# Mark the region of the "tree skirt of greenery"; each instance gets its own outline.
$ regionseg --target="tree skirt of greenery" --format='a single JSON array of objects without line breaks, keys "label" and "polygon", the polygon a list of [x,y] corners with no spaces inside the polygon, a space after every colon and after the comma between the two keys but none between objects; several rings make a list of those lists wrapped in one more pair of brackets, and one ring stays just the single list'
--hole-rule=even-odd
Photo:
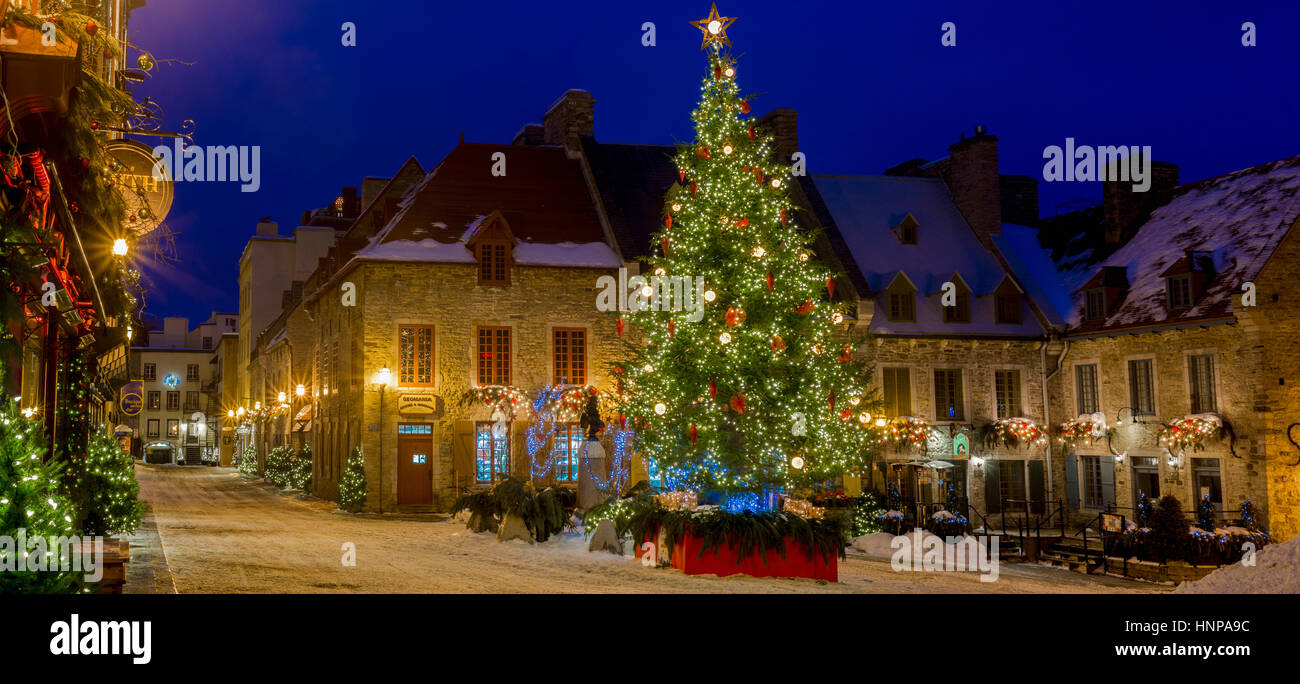
[{"label": "tree skirt of greenery", "polygon": [[635,541],[655,537],[661,529],[665,536],[665,547],[672,549],[689,534],[702,539],[701,558],[706,549],[715,552],[723,546],[735,549],[738,560],[757,554],[767,564],[766,555],[768,551],[776,550],[784,560],[787,556],[787,541],[802,542],[811,560],[813,553],[819,553],[825,562],[830,563],[832,553],[841,558],[845,557],[844,537],[848,523],[844,518],[838,517],[826,520],[807,519],[785,512],[772,511],[754,512],[748,510],[736,513],[719,509],[699,510],[668,510],[648,506],[633,513],[627,526]]}]

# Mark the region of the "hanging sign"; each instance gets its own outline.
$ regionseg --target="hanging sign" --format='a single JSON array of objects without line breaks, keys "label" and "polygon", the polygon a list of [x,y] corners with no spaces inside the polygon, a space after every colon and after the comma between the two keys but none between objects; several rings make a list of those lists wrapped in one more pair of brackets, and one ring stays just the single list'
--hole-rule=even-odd
[{"label": "hanging sign", "polygon": [[960,433],[953,437],[953,454],[956,456],[966,456],[969,452],[969,440],[966,434]]},{"label": "hanging sign", "polygon": [[438,396],[431,392],[407,392],[398,395],[397,408],[398,413],[410,415],[428,415],[436,413],[438,408]]},{"label": "hanging sign", "polygon": [[148,234],[158,227],[169,213],[173,200],[173,182],[166,165],[156,159],[151,148],[140,141],[123,139],[107,143],[106,147],[112,159],[109,170],[113,183],[125,203],[126,211],[122,226],[126,231],[138,237]]},{"label": "hanging sign", "polygon": [[137,416],[141,412],[143,405],[143,383],[140,381],[133,381],[125,384],[120,391],[120,398],[119,407],[122,413],[127,416]]}]

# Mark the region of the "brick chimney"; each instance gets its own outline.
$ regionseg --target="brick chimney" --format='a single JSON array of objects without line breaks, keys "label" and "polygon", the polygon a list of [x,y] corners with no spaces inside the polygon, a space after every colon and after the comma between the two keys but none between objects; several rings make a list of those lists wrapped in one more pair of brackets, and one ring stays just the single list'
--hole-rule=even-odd
[{"label": "brick chimney", "polygon": [[1173,191],[1179,184],[1179,166],[1168,162],[1153,161],[1151,186],[1146,193],[1133,192],[1131,181],[1107,181],[1103,183],[1103,212],[1105,228],[1105,244],[1110,245],[1119,245],[1127,242],[1155,209],[1166,204],[1171,200]]},{"label": "brick chimney", "polygon": [[582,136],[592,136],[594,132],[594,97],[586,91],[573,89],[566,92],[548,109],[543,118],[544,137],[542,142],[549,145],[562,145],[572,150],[579,150]]},{"label": "brick chimney", "polygon": [[524,125],[517,133],[512,141],[510,145],[515,145],[534,146],[542,144],[545,139],[545,128],[542,124],[534,123]]},{"label": "brick chimney", "polygon": [[278,235],[278,224],[270,220],[269,216],[260,218],[256,228],[256,235],[261,236],[274,237]]},{"label": "brick chimney", "polygon": [[358,191],[357,187],[342,187],[341,194],[343,198],[342,213],[343,217],[354,218],[360,213]]},{"label": "brick chimney", "polygon": [[798,149],[797,111],[791,108],[777,108],[759,118],[756,123],[758,127],[762,128],[774,135],[774,154],[778,163],[787,164],[791,163],[791,157]]},{"label": "brick chimney", "polygon": [[997,138],[987,133],[982,126],[977,126],[973,137],[963,139],[949,147],[949,162],[945,179],[958,209],[986,247],[992,248],[991,235],[1000,234],[1002,219],[1001,199],[997,152]]}]

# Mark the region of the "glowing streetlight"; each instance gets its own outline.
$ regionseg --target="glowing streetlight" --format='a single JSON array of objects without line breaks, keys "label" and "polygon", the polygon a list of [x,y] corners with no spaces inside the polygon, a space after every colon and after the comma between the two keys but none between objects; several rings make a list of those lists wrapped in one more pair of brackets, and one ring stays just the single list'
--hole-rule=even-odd
[{"label": "glowing streetlight", "polygon": [[295,391],[296,396],[300,398],[304,396],[306,391],[304,384],[297,384]]},{"label": "glowing streetlight", "polygon": [[391,372],[389,368],[385,367],[379,369],[376,375],[376,383],[383,387],[385,387],[391,383]]},{"label": "glowing streetlight", "polygon": [[114,255],[120,257],[126,256],[128,252],[128,246],[126,240],[123,238],[118,238],[114,241],[112,250]]},{"label": "glowing streetlight", "polygon": [[282,404],[286,402],[287,396],[284,391],[280,391],[277,396],[277,401]]},{"label": "glowing streetlight", "polygon": [[232,409],[227,411],[227,417],[232,419],[234,418],[236,413],[235,410]]}]

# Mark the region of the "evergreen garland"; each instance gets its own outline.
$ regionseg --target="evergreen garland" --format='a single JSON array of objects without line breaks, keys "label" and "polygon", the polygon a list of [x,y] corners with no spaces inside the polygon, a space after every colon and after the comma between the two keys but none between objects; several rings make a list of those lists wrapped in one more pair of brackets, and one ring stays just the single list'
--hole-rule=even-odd
[{"label": "evergreen garland", "polygon": [[355,513],[363,508],[367,498],[367,487],[363,456],[360,446],[355,447],[346,464],[339,486],[338,502],[343,510]]},{"label": "evergreen garland", "polygon": [[134,474],[134,462],[129,452],[122,449],[117,441],[106,428],[102,428],[91,437],[86,455],[71,457],[64,488],[77,513],[77,523],[84,535],[101,536],[130,532],[137,527],[144,513],[145,505],[139,498],[139,485]]},{"label": "evergreen garland", "polygon": [[629,531],[637,544],[646,539],[654,539],[659,531],[664,531],[666,548],[670,550],[689,533],[702,540],[700,558],[707,549],[715,552],[724,545],[735,550],[737,561],[757,554],[766,566],[766,552],[775,550],[784,560],[787,556],[787,539],[802,541],[810,559],[818,553],[829,564],[832,554],[845,558],[845,535],[848,531],[848,522],[841,516],[823,520],[805,518],[781,511],[743,511],[736,513],[720,509],[696,510],[670,510],[654,507],[635,512],[629,522]]}]

